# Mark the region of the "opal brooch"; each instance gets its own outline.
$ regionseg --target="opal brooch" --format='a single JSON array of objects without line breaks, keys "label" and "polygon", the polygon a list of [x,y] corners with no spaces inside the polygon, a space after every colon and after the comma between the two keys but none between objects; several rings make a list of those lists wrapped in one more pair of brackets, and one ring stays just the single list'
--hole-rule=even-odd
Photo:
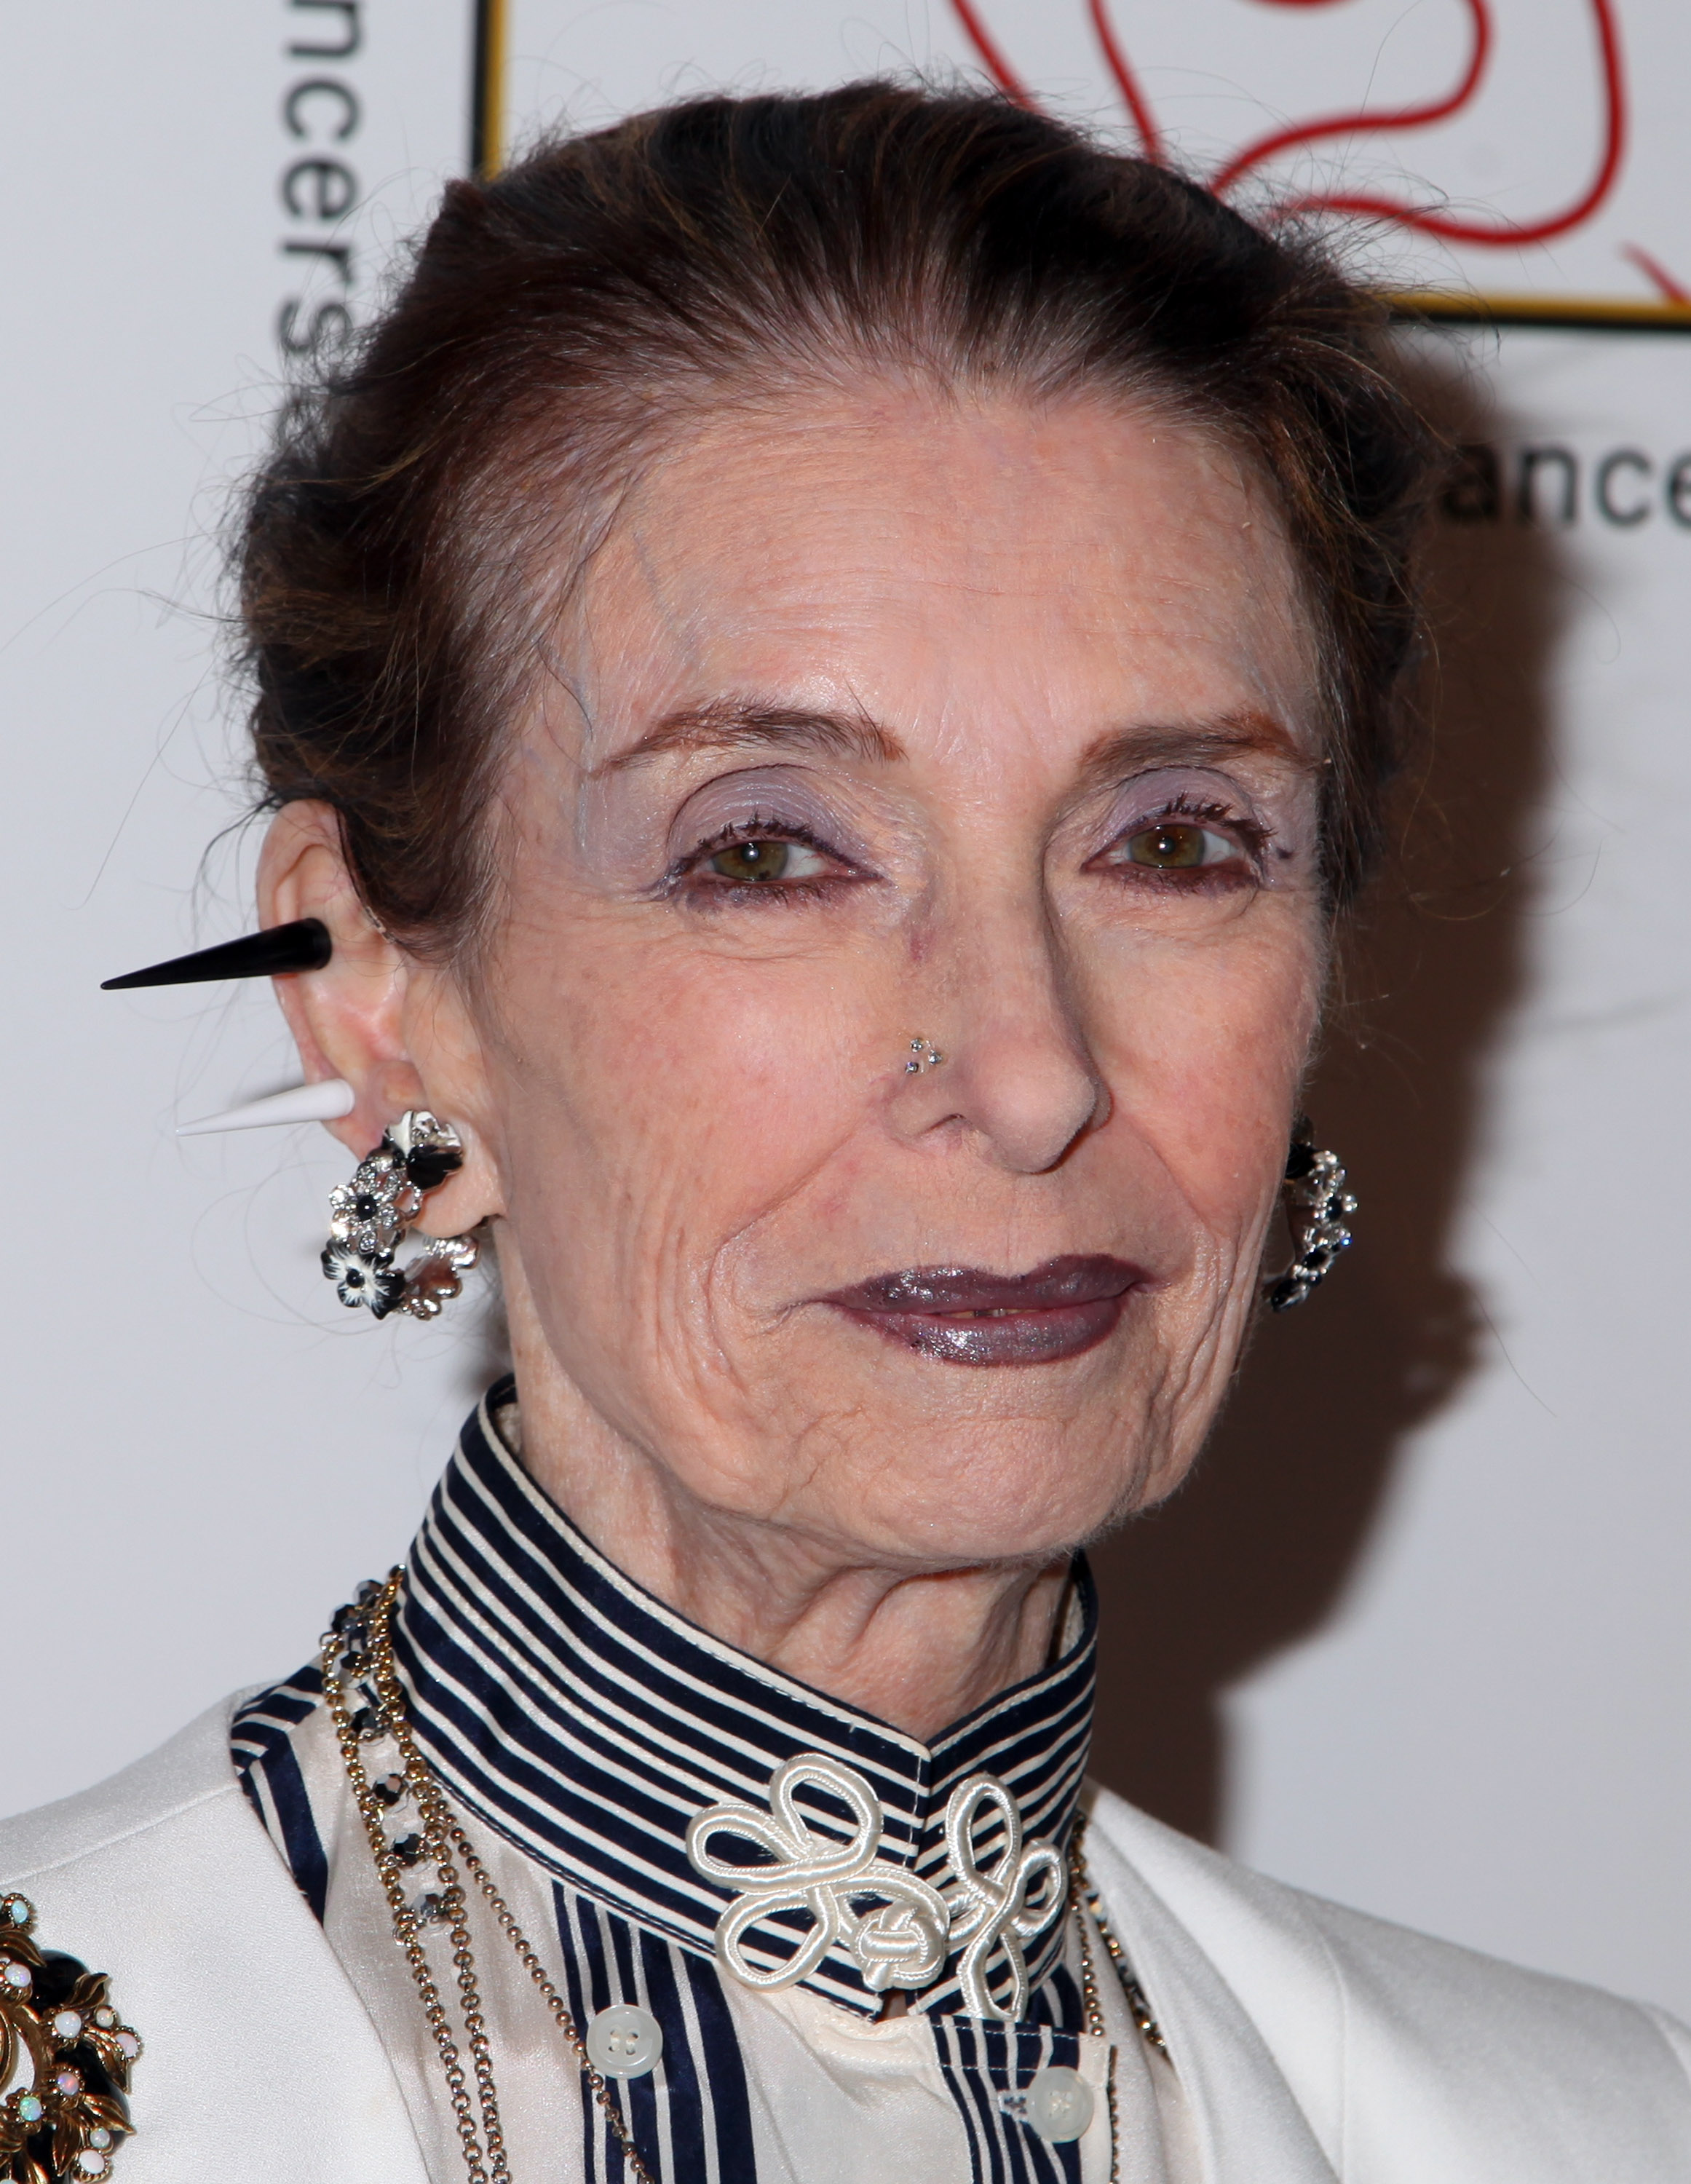
[{"label": "opal brooch", "polygon": [[36,1911],[27,1897],[15,1892],[0,1896],[0,2176],[12,2184],[96,2184],[110,2175],[114,2149],[133,2130],[126,2099],[131,2069],[142,2052],[141,2040],[108,2000],[108,1979],[66,1953],[43,1949],[35,1937]]}]

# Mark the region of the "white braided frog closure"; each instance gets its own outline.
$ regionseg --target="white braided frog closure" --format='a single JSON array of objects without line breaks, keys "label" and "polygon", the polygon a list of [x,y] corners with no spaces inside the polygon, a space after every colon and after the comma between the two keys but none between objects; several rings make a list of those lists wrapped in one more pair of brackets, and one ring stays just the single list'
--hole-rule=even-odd
[{"label": "white braided frog closure", "polygon": [[[779,1767],[770,1780],[768,1812],[740,1800],[725,1801],[699,1814],[687,1829],[688,1858],[702,1876],[737,1894],[716,1925],[715,1952],[721,1966],[744,1985],[765,1991],[792,1986],[808,1976],[837,1943],[853,1957],[871,1991],[928,1986],[948,1956],[948,1911],[938,1892],[922,1880],[879,1858],[884,1813],[869,1783],[855,1771],[820,1754],[801,1754]],[[799,1908],[809,1912],[813,1925],[788,1960],[762,1969],[746,1955],[748,1933],[774,1914]],[[844,1843],[819,1831],[797,1807],[795,1792],[801,1784],[824,1790],[847,1805],[856,1830]],[[732,1864],[709,1852],[709,1841],[722,1831],[754,1842],[774,1860],[772,1866]],[[881,1897],[881,1905],[865,1916],[854,1905],[867,1897]]]},{"label": "white braided frog closure", "polygon": [[[965,2012],[975,2018],[1020,2020],[1025,2015],[1030,1993],[1023,1944],[1041,1934],[1061,1912],[1067,1891],[1062,1858],[1049,1842],[1023,1846],[1021,1814],[1014,1796],[997,1778],[983,1773],[967,1778],[948,1801],[944,1825],[948,1853],[958,1893],[952,1910],[951,1942],[964,1945],[957,1971]],[[976,1860],[974,1837],[982,1806],[996,1805],[1004,1818],[1003,1847],[990,1871],[983,1871]],[[993,2002],[986,1980],[989,1959],[1001,1949],[1010,1975],[1011,1993],[1006,2008]]]}]

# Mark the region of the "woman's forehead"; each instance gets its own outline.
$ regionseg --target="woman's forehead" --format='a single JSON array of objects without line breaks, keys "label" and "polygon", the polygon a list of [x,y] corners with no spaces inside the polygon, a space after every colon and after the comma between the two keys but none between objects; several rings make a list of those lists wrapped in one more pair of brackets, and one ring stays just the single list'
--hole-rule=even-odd
[{"label": "woman's forehead", "polygon": [[587,764],[612,763],[666,716],[747,697],[832,715],[859,713],[917,741],[988,719],[1095,733],[1099,722],[1143,713],[1204,716],[1254,706],[1297,722],[1311,713],[1310,632],[1271,498],[1231,452],[1194,428],[1094,398],[1036,404],[1005,397],[961,399],[921,387],[790,399],[711,418],[641,471],[593,559],[559,635],[588,735]]}]

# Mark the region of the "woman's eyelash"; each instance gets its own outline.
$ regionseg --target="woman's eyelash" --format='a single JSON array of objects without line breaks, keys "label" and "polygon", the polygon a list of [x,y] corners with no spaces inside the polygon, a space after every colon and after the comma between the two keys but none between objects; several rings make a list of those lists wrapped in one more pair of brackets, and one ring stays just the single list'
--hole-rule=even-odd
[{"label": "woman's eyelash", "polygon": [[[661,884],[664,892],[671,892],[726,850],[752,841],[782,842],[807,848],[850,870],[853,861],[830,842],[804,823],[754,813],[720,827],[672,862]],[[1244,855],[1259,869],[1273,837],[1270,830],[1230,804],[1182,792],[1137,815],[1121,827],[1113,838],[1118,843],[1172,821],[1183,821],[1221,830],[1238,842]],[[713,892],[797,895],[814,894],[828,883],[825,878],[740,885],[725,878]]]},{"label": "woman's eyelash", "polygon": [[[802,823],[755,816],[730,822],[702,840],[673,862],[663,883],[667,890],[684,882],[691,873],[726,849],[753,840],[776,841],[803,846],[849,868],[851,862],[833,844]],[[787,883],[788,891],[820,884],[813,881]],[[725,892],[733,883],[724,883]]]},{"label": "woman's eyelash", "polygon": [[1221,802],[1200,800],[1185,791],[1134,819],[1121,828],[1116,838],[1130,838],[1169,820],[1184,819],[1222,828],[1237,838],[1254,861],[1260,861],[1271,838],[1269,829]]},{"label": "woman's eyelash", "polygon": [[837,855],[832,846],[804,824],[757,816],[728,823],[698,844],[680,862],[688,866],[707,859],[737,844],[754,839],[780,840],[798,844],[826,855]]}]

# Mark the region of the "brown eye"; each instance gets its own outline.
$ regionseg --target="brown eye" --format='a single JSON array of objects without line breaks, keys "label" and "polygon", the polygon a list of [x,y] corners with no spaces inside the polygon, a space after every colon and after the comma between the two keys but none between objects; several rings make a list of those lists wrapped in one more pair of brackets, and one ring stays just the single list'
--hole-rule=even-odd
[{"label": "brown eye", "polygon": [[1226,861],[1238,855],[1237,845],[1226,837],[1200,825],[1185,821],[1164,821],[1135,833],[1124,842],[1125,861],[1143,867],[1171,872],[1195,869]]},{"label": "brown eye", "polygon": [[733,843],[715,852],[709,860],[709,869],[718,877],[737,884],[769,882],[791,877],[790,868],[794,861],[794,844],[779,839],[755,838]]}]

